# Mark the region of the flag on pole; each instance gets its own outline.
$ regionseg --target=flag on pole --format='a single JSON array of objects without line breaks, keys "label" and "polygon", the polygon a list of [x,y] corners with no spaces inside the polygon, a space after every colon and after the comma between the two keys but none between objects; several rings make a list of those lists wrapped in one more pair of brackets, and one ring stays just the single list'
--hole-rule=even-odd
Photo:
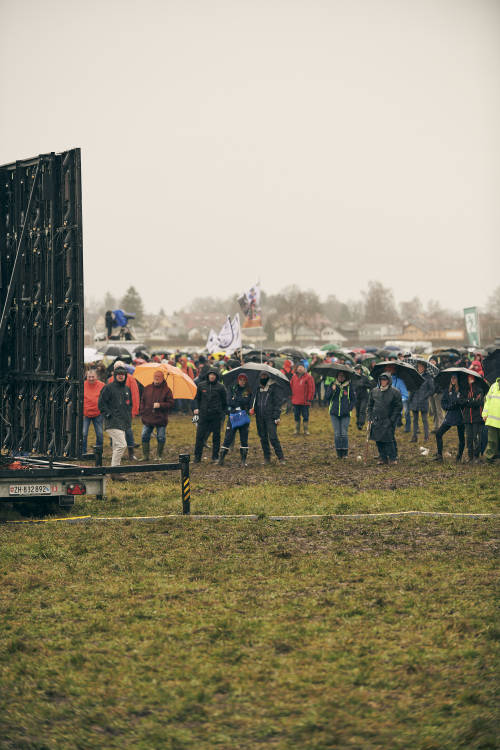
[{"label": "flag on pole", "polygon": [[219,350],[218,343],[218,336],[214,329],[210,329],[207,341],[206,347],[210,355],[215,352]]},{"label": "flag on pole", "polygon": [[239,297],[238,301],[245,317],[243,324],[243,328],[249,328],[262,327],[260,300],[260,284],[257,283]]},{"label": "flag on pole", "polygon": [[239,317],[237,313],[231,322],[230,316],[228,316],[218,335],[212,328],[209,333],[206,346],[208,352],[212,354],[218,351],[223,351],[230,355],[236,350],[241,348],[241,331]]},{"label": "flag on pole", "polygon": [[466,331],[467,333],[469,346],[480,347],[480,332],[478,311],[476,307],[464,308],[464,318]]}]

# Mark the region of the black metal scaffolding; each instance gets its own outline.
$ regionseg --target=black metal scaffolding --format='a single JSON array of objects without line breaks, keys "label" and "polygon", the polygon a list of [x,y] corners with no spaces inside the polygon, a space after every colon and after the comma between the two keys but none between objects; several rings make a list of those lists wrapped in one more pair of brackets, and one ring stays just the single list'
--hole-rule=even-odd
[{"label": "black metal scaffolding", "polygon": [[83,397],[83,319],[84,311],[80,149],[59,153],[51,153],[0,167],[0,448],[4,452],[45,454],[57,457],[78,457],[81,452],[81,432]]}]

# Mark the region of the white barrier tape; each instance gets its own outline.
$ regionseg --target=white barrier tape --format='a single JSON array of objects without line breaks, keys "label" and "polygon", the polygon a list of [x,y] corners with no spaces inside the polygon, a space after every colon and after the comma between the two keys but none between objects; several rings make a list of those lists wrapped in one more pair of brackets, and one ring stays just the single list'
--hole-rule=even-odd
[{"label": "white barrier tape", "polygon": [[266,520],[275,521],[337,518],[344,519],[374,519],[384,517],[407,516],[455,517],[464,518],[500,518],[500,514],[486,513],[464,513],[411,510],[407,511],[382,512],[374,513],[285,515],[273,515],[269,516],[253,514],[232,515],[214,514],[172,514],[156,516],[95,517],[85,516],[64,518],[46,519],[6,520],[3,524],[75,523],[121,521],[153,522],[168,519],[219,520]]}]

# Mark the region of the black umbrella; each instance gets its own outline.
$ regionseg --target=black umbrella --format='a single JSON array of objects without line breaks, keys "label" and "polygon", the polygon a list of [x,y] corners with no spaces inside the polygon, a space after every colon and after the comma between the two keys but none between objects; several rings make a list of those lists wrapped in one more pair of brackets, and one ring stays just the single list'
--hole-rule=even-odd
[{"label": "black umbrella", "polygon": [[372,370],[372,376],[378,379],[383,372],[386,371],[391,372],[391,368],[395,368],[395,373],[405,384],[409,391],[413,391],[417,390],[423,381],[422,377],[412,365],[399,361],[384,361],[376,363]]},{"label": "black umbrella", "polygon": [[438,375],[440,371],[438,367],[427,360],[421,357],[412,357],[405,360],[416,368],[418,364],[423,364],[426,368],[426,374],[430,374],[434,379]]},{"label": "black umbrella", "polygon": [[130,355],[130,351],[125,347],[113,344],[111,344],[105,348],[100,350],[105,356],[110,357],[120,357]]},{"label": "black umbrella", "polygon": [[329,363],[322,363],[310,369],[316,371],[314,372],[319,372],[325,376],[336,376],[339,372],[343,372],[349,375],[352,380],[359,378],[358,374],[348,365],[344,364],[335,362]]},{"label": "black umbrella", "polygon": [[291,347],[283,347],[278,350],[279,353],[295,359],[306,359],[309,357],[305,351],[295,348]]},{"label": "black umbrella", "polygon": [[500,375],[500,348],[496,348],[489,353],[487,357],[483,361],[483,367],[486,379],[492,384]]},{"label": "black umbrella", "polygon": [[264,363],[257,363],[249,362],[228,372],[223,375],[223,381],[226,386],[230,386],[234,384],[241,373],[247,376],[250,389],[255,393],[259,386],[260,374],[264,372],[268,373],[271,378],[276,382],[282,392],[283,397],[286,398],[291,392],[290,384],[288,378],[278,370],[269,366]]},{"label": "black umbrella", "polygon": [[452,375],[458,375],[460,385],[463,389],[466,385],[466,376],[471,375],[476,379],[476,383],[481,387],[484,393],[488,392],[490,386],[480,374],[470,369],[459,367],[452,367],[442,370],[436,378],[436,383],[443,388],[448,388],[450,381]]}]

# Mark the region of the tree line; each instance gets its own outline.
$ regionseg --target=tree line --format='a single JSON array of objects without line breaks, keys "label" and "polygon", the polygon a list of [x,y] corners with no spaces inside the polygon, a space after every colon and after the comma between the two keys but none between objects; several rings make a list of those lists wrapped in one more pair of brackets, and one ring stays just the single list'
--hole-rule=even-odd
[{"label": "tree line", "polygon": [[[324,328],[325,319],[334,326],[359,325],[366,323],[381,323],[400,324],[411,321],[425,330],[463,327],[463,310],[445,310],[437,300],[431,300],[426,304],[417,296],[397,304],[392,290],[378,281],[370,281],[367,288],[357,300],[342,300],[332,293],[322,300],[314,290],[305,290],[296,285],[286,286],[277,294],[260,293],[264,328],[269,340],[273,340],[276,329],[285,322],[288,326],[293,340],[301,326]],[[93,300],[86,304],[85,314],[87,327],[92,327],[100,316],[107,310],[119,307],[135,314],[137,324],[147,325],[151,319],[166,316],[163,309],[154,315],[146,312],[142,298],[134,286],[130,286],[122,297],[116,297],[108,292],[100,303]],[[173,312],[170,317],[192,313],[218,313],[232,315],[240,311],[237,294],[226,297],[207,296],[194,298],[184,307]],[[488,299],[482,309],[481,319],[485,338],[500,335],[500,285]]]}]

